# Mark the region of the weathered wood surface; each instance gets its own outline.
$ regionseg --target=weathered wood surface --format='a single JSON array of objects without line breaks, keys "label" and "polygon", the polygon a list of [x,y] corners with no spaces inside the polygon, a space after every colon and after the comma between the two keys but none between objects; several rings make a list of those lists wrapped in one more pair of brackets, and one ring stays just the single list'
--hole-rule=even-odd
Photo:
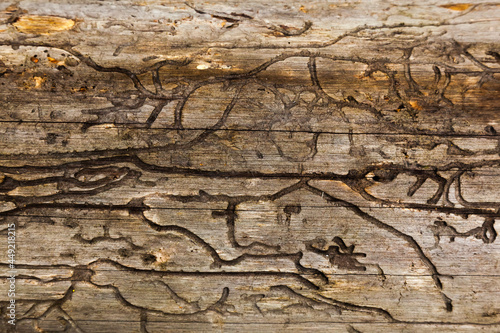
[{"label": "weathered wood surface", "polygon": [[1,278],[2,332],[154,332],[187,331],[500,332],[500,251],[495,222],[500,214],[500,103],[500,2],[383,1],[291,2],[253,0],[226,2],[135,1],[57,1],[46,3],[27,1],[0,4],[0,171],[2,271],[7,271],[7,225],[16,223],[16,327],[7,324],[8,280]]}]

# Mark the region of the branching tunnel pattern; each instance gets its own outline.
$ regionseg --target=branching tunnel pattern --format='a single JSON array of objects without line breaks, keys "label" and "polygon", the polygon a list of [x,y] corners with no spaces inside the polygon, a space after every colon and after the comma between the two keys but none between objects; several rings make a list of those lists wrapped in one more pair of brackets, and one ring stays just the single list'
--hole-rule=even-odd
[{"label": "branching tunnel pattern", "polygon": [[[44,320],[56,314],[66,330],[84,331],[66,308],[75,290],[83,286],[108,293],[121,305],[138,315],[140,331],[148,333],[148,321],[154,317],[201,320],[211,316],[240,316],[236,302],[248,304],[259,317],[293,310],[314,311],[340,316],[345,313],[361,313],[375,320],[398,323],[410,322],[381,307],[338,300],[324,292],[335,283],[336,275],[323,271],[327,264],[330,270],[354,273],[375,272],[370,278],[383,280],[390,276],[383,264],[371,261],[369,250],[345,235],[305,232],[305,239],[287,245],[261,237],[241,237],[247,207],[275,207],[274,221],[262,216],[258,221],[289,230],[297,227],[300,220],[307,229],[306,215],[310,209],[330,210],[354,217],[351,223],[363,223],[397,241],[417,259],[442,307],[450,314],[454,309],[453,298],[445,292],[448,277],[433,260],[429,251],[439,249],[446,237],[452,242],[457,238],[481,240],[486,248],[496,241],[495,221],[500,217],[500,202],[473,201],[464,194],[463,185],[472,174],[484,170],[499,170],[500,141],[493,126],[486,126],[482,137],[496,143],[496,147],[477,150],[460,148],[455,139],[461,137],[446,124],[437,133],[412,125],[422,112],[441,113],[452,112],[458,107],[446,93],[456,77],[463,74],[463,69],[444,61],[424,62],[413,56],[416,49],[425,47],[425,43],[398,50],[402,55],[397,61],[332,55],[323,47],[334,45],[339,39],[328,45],[304,47],[301,51],[283,53],[248,71],[198,79],[163,77],[170,67],[188,67],[196,60],[196,56],[178,60],[163,60],[140,70],[104,66],[78,51],[76,46],[4,40],[1,44],[62,50],[92,71],[118,74],[129,79],[135,89],[107,97],[112,106],[80,111],[86,120],[80,123],[79,133],[90,133],[94,127],[109,124],[140,131],[152,131],[168,105],[173,107],[171,125],[159,129],[176,138],[170,143],[152,143],[139,147],[43,152],[39,154],[2,154],[0,185],[2,234],[6,234],[6,224],[17,221],[20,235],[44,215],[44,228],[59,227],[71,234],[71,240],[85,248],[106,248],[110,252],[83,263],[74,253],[75,264],[18,264],[19,269],[27,273],[17,278],[45,286],[64,286],[61,297],[45,300],[19,299],[27,308],[18,321],[41,331]],[[345,125],[355,123],[352,110],[368,116],[387,134],[386,144],[411,148],[417,145],[428,151],[444,146],[456,160],[432,165],[391,161],[354,164],[347,172],[325,168],[322,172],[307,166],[319,156],[324,137],[336,133],[308,128],[296,114],[299,107],[308,117],[317,117],[320,109],[323,117],[335,117]],[[256,137],[272,148],[279,161],[295,167],[270,170],[247,167],[245,156],[240,156],[242,168],[221,167],[209,168],[187,163],[170,163],[162,158],[215,145],[221,154],[237,154],[230,137],[233,132]],[[357,96],[332,94],[320,73],[320,60],[364,65],[363,79],[381,75],[387,83],[380,99],[362,100]],[[395,223],[385,221],[371,212],[373,207],[402,211],[415,211],[483,222],[463,232],[441,217],[426,223],[435,240],[433,249],[424,248],[412,234],[400,230]],[[215,122],[194,129],[184,125],[189,102],[200,89],[219,86],[230,97]],[[240,293],[229,283],[219,286],[210,301],[181,294],[172,281],[177,279],[189,281],[211,279],[226,281],[278,281],[257,292]],[[449,40],[441,52],[459,57],[475,68],[466,74],[477,81],[475,89],[499,80],[500,68],[486,64],[464,46]],[[248,101],[255,90],[272,96],[274,105],[268,118],[255,120],[254,127],[236,127],[230,123],[236,107],[258,102]],[[205,218],[224,222],[219,238],[214,240],[191,227],[189,217],[182,223],[171,222],[161,214],[170,209],[198,209],[209,212]],[[130,297],[117,276],[143,281],[176,304],[180,310],[168,311]],[[169,242],[189,244],[204,262],[199,269],[168,269],[168,254],[153,247]],[[308,84],[273,83],[260,75],[291,58],[301,63],[308,74]],[[272,190],[237,194],[206,185],[212,182],[264,181],[278,185]],[[406,183],[406,198],[394,199],[377,194],[372,188],[392,184],[403,177],[410,177],[413,183]],[[151,244],[118,230],[117,221],[126,220],[148,233]],[[100,233],[89,234],[78,218],[88,215],[105,216]],[[202,179],[204,185],[190,195],[173,187],[176,179],[187,180]],[[350,148],[346,155],[362,159],[367,149],[355,144],[359,137],[351,131],[347,132]],[[413,66],[426,66],[433,77],[427,85],[418,83],[412,70]],[[126,115],[146,105],[154,107],[143,122],[129,121]],[[284,296],[290,303],[277,310],[264,309],[263,300]],[[38,277],[35,271],[61,270],[61,277],[49,279]],[[256,160],[264,160],[266,152],[252,147]],[[131,193],[129,199],[110,200],[115,193]],[[330,188],[327,183],[339,184],[351,197]],[[294,144],[301,149],[290,149],[286,142],[294,141],[297,132],[303,136]],[[425,145],[407,138],[413,135],[427,138]],[[498,63],[498,53],[489,50],[485,56]],[[411,201],[419,192],[429,196],[424,201]],[[315,266],[309,258],[322,258],[324,265]],[[390,135],[408,135],[400,144]],[[404,113],[410,121],[401,121],[393,115]],[[354,30],[343,37],[355,36],[367,29]],[[151,87],[143,82],[145,75],[150,75]],[[25,194],[36,188],[44,188],[40,193]],[[284,269],[274,269],[278,262]],[[311,28],[309,22],[301,31]]]}]

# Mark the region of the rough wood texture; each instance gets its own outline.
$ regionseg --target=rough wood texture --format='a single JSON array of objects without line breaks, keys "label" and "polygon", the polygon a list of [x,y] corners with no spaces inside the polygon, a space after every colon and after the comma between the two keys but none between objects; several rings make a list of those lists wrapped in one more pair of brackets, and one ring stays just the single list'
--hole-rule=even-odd
[{"label": "rough wood texture", "polygon": [[2,271],[8,271],[7,248],[8,225],[16,224],[16,326],[8,325],[8,273],[2,273],[0,296],[2,320],[0,331],[35,332],[303,331],[375,332],[500,332],[500,251],[495,222],[500,214],[500,104],[500,4],[495,2],[385,1],[292,2],[255,0],[226,2],[134,1],[84,1],[59,0],[46,3],[27,1],[0,4],[0,198]]}]

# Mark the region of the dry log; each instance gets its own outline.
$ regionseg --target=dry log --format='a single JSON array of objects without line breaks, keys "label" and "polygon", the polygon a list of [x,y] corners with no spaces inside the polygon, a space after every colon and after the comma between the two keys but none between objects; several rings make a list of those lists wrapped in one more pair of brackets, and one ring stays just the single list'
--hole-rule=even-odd
[{"label": "dry log", "polygon": [[500,332],[500,249],[496,221],[500,216],[500,64],[500,3],[488,1],[461,3],[434,1],[228,1],[88,1],[56,0],[49,3],[26,1],[0,4],[0,174],[1,332],[173,332],[215,331],[456,332]]}]

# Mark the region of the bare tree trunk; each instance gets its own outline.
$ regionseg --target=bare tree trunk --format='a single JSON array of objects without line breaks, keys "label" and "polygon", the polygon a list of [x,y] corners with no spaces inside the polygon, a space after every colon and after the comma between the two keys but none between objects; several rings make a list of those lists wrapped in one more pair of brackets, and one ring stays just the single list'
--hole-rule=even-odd
[{"label": "bare tree trunk", "polygon": [[1,284],[2,332],[111,332],[224,331],[471,332],[500,330],[500,252],[495,223],[500,214],[500,138],[498,134],[500,115],[500,5],[494,2],[448,3],[437,1],[296,2],[284,1],[191,2],[171,1],[83,1],[59,0],[44,4],[34,1],[0,5],[0,148]]}]

